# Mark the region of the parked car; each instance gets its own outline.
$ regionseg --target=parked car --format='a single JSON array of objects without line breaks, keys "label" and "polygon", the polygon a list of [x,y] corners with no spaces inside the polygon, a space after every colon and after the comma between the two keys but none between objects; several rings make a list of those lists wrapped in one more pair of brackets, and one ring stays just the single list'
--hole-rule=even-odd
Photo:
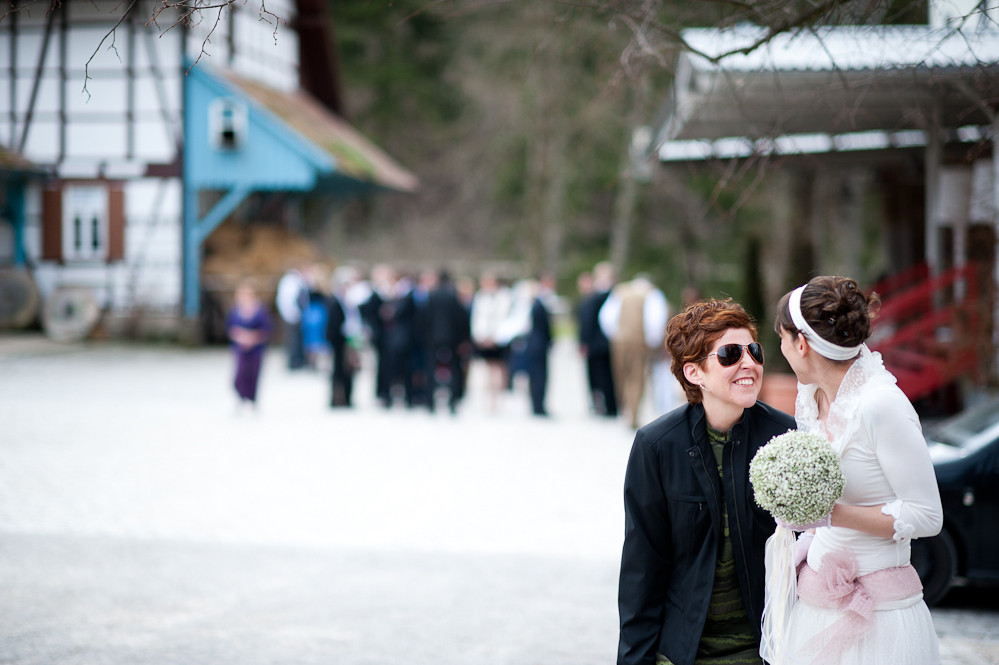
[{"label": "parked car", "polygon": [[924,586],[924,598],[929,606],[939,602],[956,581],[973,585],[979,583],[999,580],[999,399],[985,402],[927,429],[926,438],[934,465],[941,495],[944,517],[943,529],[937,537],[913,540],[911,562],[919,574]]}]

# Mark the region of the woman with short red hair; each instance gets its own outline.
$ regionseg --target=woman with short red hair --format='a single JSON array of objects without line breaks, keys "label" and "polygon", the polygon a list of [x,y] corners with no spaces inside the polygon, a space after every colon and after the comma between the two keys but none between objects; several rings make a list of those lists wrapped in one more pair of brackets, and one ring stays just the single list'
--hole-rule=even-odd
[{"label": "woman with short red hair", "polygon": [[683,386],[688,403],[640,429],[636,434],[625,477],[625,534],[619,586],[620,635],[618,665],[689,665],[705,663],[760,664],[760,630],[764,601],[764,548],[776,525],[768,513],[754,503],[748,476],[749,464],[758,449],[775,436],[794,428],[794,418],[756,400],[762,387],[764,355],[754,322],[741,306],[729,300],[710,300],[692,303],[667,323],[666,346],[672,357],[671,370]]}]

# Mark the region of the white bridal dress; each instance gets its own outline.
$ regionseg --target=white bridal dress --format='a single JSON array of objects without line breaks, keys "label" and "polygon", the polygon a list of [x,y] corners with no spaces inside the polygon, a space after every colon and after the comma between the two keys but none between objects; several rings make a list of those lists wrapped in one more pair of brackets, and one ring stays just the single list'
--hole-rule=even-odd
[{"label": "white bridal dress", "polygon": [[[889,371],[884,368],[880,354],[871,352],[865,344],[860,355],[847,373],[831,406],[826,425],[819,421],[814,385],[799,384],[795,413],[798,429],[828,437],[840,457],[847,483],[840,503],[862,506],[884,505],[883,512],[894,517],[894,538],[883,538],[840,527],[818,528],[807,552],[808,565],[820,573],[824,555],[849,549],[856,557],[860,575],[910,564],[910,539],[935,535],[942,526],[942,510],[934,472],[917,414]],[[939,647],[932,619],[920,592],[907,598],[875,606],[873,628],[840,654],[833,649],[815,650],[820,640],[812,639],[844,616],[840,610],[816,607],[799,599],[793,608],[787,636],[795,664],[832,663],[839,665],[940,665]]]}]

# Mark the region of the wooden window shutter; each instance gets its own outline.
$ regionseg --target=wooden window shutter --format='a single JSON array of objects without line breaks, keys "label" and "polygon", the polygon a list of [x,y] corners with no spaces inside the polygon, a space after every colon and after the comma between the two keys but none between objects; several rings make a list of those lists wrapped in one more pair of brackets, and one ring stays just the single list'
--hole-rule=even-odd
[{"label": "wooden window shutter", "polygon": [[124,229],[125,225],[124,204],[124,190],[122,181],[109,182],[108,197],[108,234],[107,261],[120,261],[124,259]]},{"label": "wooden window shutter", "polygon": [[42,208],[41,258],[45,260],[62,261],[62,182],[47,183],[43,191]]}]

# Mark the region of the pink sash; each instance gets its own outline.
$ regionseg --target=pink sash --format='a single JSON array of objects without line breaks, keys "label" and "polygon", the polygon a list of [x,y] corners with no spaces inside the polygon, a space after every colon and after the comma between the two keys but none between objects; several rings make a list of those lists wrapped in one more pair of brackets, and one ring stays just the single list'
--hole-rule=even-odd
[{"label": "pink sash", "polygon": [[829,660],[833,661],[872,629],[875,607],[881,603],[904,600],[921,594],[922,586],[918,575],[911,565],[886,569],[858,577],[858,565],[855,555],[847,549],[826,554],[822,559],[821,570],[816,571],[807,565],[801,567],[797,582],[798,597],[810,605],[839,610],[844,614],[827,628],[810,639],[805,652],[817,654],[811,663],[820,663]]}]

